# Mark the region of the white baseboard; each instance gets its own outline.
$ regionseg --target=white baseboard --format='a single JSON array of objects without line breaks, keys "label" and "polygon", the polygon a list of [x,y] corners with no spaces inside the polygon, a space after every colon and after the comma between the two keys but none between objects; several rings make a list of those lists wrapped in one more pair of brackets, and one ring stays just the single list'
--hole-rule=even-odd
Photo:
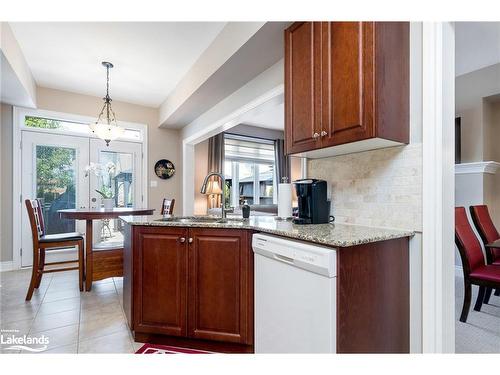
[{"label": "white baseboard", "polygon": [[3,261],[5,262],[0,262],[0,272],[4,272],[13,270],[14,269],[14,265],[13,261]]},{"label": "white baseboard", "polygon": [[463,267],[459,265],[455,265],[455,277],[458,277],[463,278]]}]

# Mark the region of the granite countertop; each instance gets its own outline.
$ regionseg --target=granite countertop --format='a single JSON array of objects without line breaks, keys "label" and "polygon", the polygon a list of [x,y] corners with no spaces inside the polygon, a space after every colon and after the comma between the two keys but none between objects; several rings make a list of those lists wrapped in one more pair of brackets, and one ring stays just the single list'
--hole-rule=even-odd
[{"label": "granite countertop", "polygon": [[189,222],[166,220],[162,220],[162,216],[158,215],[151,215],[149,216],[121,216],[120,219],[129,224],[135,226],[159,226],[182,227],[216,228],[241,229],[247,229],[320,244],[335,247],[347,247],[367,243],[414,236],[414,232],[410,231],[394,229],[373,227],[349,224],[334,224],[296,225],[289,221],[281,221],[269,216],[253,216],[246,220],[233,218],[228,217],[228,222]]}]

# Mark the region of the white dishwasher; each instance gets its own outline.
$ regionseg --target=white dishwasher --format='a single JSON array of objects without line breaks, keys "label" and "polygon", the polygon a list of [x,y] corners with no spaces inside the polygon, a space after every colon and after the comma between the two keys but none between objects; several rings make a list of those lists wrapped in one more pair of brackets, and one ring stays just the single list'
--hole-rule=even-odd
[{"label": "white dishwasher", "polygon": [[254,253],[255,287],[255,353],[336,353],[336,251],[326,247],[264,234],[253,234],[252,245]]}]

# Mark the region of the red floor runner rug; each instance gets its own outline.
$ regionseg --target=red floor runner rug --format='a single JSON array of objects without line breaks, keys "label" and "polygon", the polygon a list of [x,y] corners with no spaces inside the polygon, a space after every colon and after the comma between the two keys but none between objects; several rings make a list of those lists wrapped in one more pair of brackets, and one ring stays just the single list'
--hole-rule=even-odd
[{"label": "red floor runner rug", "polygon": [[151,344],[145,344],[134,354],[209,354],[213,352],[211,352],[192,349],[169,346],[152,344]]}]

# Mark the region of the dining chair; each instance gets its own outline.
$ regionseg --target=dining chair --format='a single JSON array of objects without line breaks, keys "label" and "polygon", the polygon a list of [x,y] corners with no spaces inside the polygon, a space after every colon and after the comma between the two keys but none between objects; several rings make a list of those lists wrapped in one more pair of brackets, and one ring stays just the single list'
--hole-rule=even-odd
[{"label": "dining chair", "polygon": [[[26,297],[27,301],[31,300],[34,289],[38,289],[44,273],[60,272],[74,270],[79,270],[79,285],[80,291],[83,291],[84,270],[84,238],[81,234],[77,232],[54,234],[46,234],[46,230],[43,215],[41,202],[39,199],[31,200],[26,198],[25,203],[27,210],[32,234],[33,252],[33,263],[31,280]],[[70,248],[73,247],[78,247],[78,259],[74,260],[45,263],[46,252],[53,250],[64,248]],[[45,269],[45,266],[49,266],[66,264],[78,262],[78,266]]]},{"label": "dining chair", "polygon": [[161,215],[172,215],[173,213],[175,203],[175,199],[171,199],[164,198],[162,204],[161,211]]},{"label": "dining chair", "polygon": [[464,299],[463,306],[460,318],[460,322],[466,322],[468,316],[472,295],[472,285],[479,285],[479,291],[474,308],[475,311],[480,311],[485,296],[486,288],[500,288],[500,267],[486,264],[484,258],[480,243],[473,231],[469,221],[464,207],[455,207],[455,242],[458,248],[462,262],[464,277]]},{"label": "dining chair", "polygon": [[[491,248],[486,245],[500,239],[500,235],[495,226],[491,218],[487,205],[475,205],[469,207],[472,220],[479,234],[484,245],[487,264],[490,264],[500,266],[500,248]],[[488,288],[486,292],[484,303],[488,303],[492,292],[492,288]],[[496,289],[495,295],[500,296],[500,289]]]}]

